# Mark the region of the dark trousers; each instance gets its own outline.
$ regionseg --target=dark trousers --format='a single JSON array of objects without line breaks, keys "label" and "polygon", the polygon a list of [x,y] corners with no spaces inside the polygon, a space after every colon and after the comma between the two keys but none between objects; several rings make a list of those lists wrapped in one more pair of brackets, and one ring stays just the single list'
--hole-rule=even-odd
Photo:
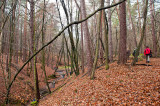
[{"label": "dark trousers", "polygon": [[150,59],[150,55],[148,53],[146,56],[146,63],[149,63]]}]

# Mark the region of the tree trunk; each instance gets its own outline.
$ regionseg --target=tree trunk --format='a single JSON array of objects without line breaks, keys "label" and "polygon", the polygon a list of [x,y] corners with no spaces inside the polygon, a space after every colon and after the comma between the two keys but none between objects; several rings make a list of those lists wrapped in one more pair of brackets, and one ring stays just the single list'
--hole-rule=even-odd
[{"label": "tree trunk", "polygon": [[117,56],[117,52],[118,44],[118,34],[117,27],[115,28],[116,30],[116,42],[115,47],[116,45],[115,50],[115,58]]},{"label": "tree trunk", "polygon": [[141,19],[139,6],[139,1],[137,0],[138,12],[139,18],[138,16],[139,26],[139,31],[138,31],[141,35]]},{"label": "tree trunk", "polygon": [[[31,48],[31,54],[32,56],[34,52],[35,55],[36,49],[36,45],[35,40],[36,42],[35,35],[35,22],[34,11],[34,7],[35,5],[34,0],[31,0],[30,3],[30,7],[31,11],[30,16],[30,21],[31,35],[31,45],[32,43]],[[35,56],[33,60],[35,60],[31,62],[32,64],[30,65],[34,66],[31,68],[34,68],[34,81],[35,85],[34,88],[35,86],[35,91],[36,101],[39,101],[40,97],[39,89],[38,80],[38,76],[36,66],[36,58]]]},{"label": "tree trunk", "polygon": [[128,7],[129,17],[132,27],[133,33],[133,38],[134,36],[133,40],[134,38],[134,43],[135,47],[137,47],[137,43],[136,36],[135,27],[133,23],[133,20],[131,14],[129,5],[126,7]]},{"label": "tree trunk", "polygon": [[12,9],[13,7],[12,15],[10,21],[10,30],[9,43],[9,65],[8,69],[9,67],[8,78],[8,85],[11,81],[11,67],[13,52],[13,47],[15,32],[15,14],[16,6],[14,6],[13,0],[12,2]]},{"label": "tree trunk", "polygon": [[[82,69],[82,73],[84,73],[84,52],[83,41],[84,43],[83,38],[83,25],[81,23],[81,61]],[[80,21],[82,18],[82,14],[81,12]]]},{"label": "tree trunk", "polygon": [[0,36],[1,48],[0,47],[2,55],[4,52],[4,47],[5,46],[4,43],[5,45],[4,40],[5,35],[4,37],[2,26],[3,28],[2,24],[3,26],[4,17],[4,13],[3,9],[5,8],[4,3],[3,5],[1,4],[5,2],[4,1],[4,0],[2,0],[0,3],[0,5],[2,5],[1,9],[0,10],[0,15],[1,13],[0,18]]},{"label": "tree trunk", "polygon": [[[42,67],[45,77],[45,82],[48,89],[49,93],[51,93],[51,91],[49,87],[48,80],[47,82],[47,77],[45,67],[45,49],[43,49],[42,52]],[[42,46],[44,46],[45,42],[45,17],[46,5],[45,0],[44,0],[44,4],[43,15],[42,30]]]},{"label": "tree trunk", "polygon": [[[71,70],[73,67],[73,70],[75,66],[76,70],[74,70],[75,74],[78,75],[79,75],[79,70],[77,58],[78,58],[77,51],[77,50],[74,43],[73,36],[73,32],[71,32],[72,30],[71,31],[69,27],[68,29],[69,35],[71,46]],[[69,24],[69,18],[66,7],[64,1],[65,0],[61,0],[61,3],[65,13],[67,20],[67,24]]]},{"label": "tree trunk", "polygon": [[[108,38],[109,43],[108,41],[109,45],[109,59],[111,63],[113,60],[113,50],[112,37],[112,30],[111,17],[111,10],[109,7],[108,12],[108,23],[109,32],[108,35],[109,33]],[[110,0],[107,0],[108,7],[110,4]]]},{"label": "tree trunk", "polygon": [[26,48],[26,43],[27,29],[27,0],[26,1],[25,13],[24,18],[24,31],[23,44],[23,62],[27,61],[26,60],[26,56],[28,52],[26,50],[27,46]]},{"label": "tree trunk", "polygon": [[104,32],[105,46],[105,69],[108,70],[109,68],[109,60],[108,62],[109,58],[107,57],[109,57],[108,53],[109,55],[108,48],[108,22],[104,9],[103,11],[103,26]]},{"label": "tree trunk", "polygon": [[[102,15],[102,11],[100,11],[99,14],[98,26],[97,29],[98,27],[98,32],[96,42],[97,40],[96,45],[96,49],[94,61],[92,70],[91,75],[91,77],[89,78],[94,79],[95,70],[97,65],[98,56],[99,48],[99,38],[102,30],[100,29],[102,29],[101,26],[101,21],[102,17],[101,19]],[[101,6],[99,7],[102,7],[104,3],[104,0],[101,0]]]},{"label": "tree trunk", "polygon": [[119,50],[119,58],[118,63],[121,64],[125,64],[127,62],[126,53],[126,43],[127,35],[126,20],[126,3],[124,2],[119,5],[120,15],[120,35]]},{"label": "tree trunk", "polygon": [[156,40],[155,29],[154,16],[154,8],[153,4],[154,6],[154,1],[152,0],[150,0],[150,8],[151,16],[151,20],[152,34],[153,48],[153,56],[157,56],[157,49]]},{"label": "tree trunk", "polygon": [[[35,28],[34,23],[34,0],[31,0],[30,3],[30,34],[31,32],[30,39],[30,50],[29,48],[30,52],[31,57],[32,56],[34,52],[34,37],[35,33],[34,28]],[[35,61],[31,60],[31,70],[34,70],[34,62]]]},{"label": "tree trunk", "polygon": [[[81,23],[81,61],[82,73],[84,73],[84,53],[83,40],[83,32],[84,34],[83,29],[83,25]],[[80,12],[80,20],[82,20],[82,13],[80,8],[77,2],[77,0],[74,0],[76,4],[76,5],[78,8]]]},{"label": "tree trunk", "polygon": [[[89,37],[90,39],[89,35],[90,37],[89,32],[87,21],[86,21],[82,23],[83,25],[84,36],[85,40],[86,48],[86,57],[88,62],[87,63],[87,67],[89,75],[91,75],[91,73],[93,62],[91,53],[91,49],[90,41]],[[86,18],[86,13],[85,0],[81,0],[81,5],[82,19]]]},{"label": "tree trunk", "polygon": [[[100,23],[101,21],[100,25],[100,29],[98,28],[97,27],[98,31],[97,29],[99,37],[98,38],[99,41],[102,41],[101,43],[101,45],[99,45],[99,49],[98,47],[99,51],[99,57],[100,61],[99,59],[100,64],[103,64],[103,54],[104,56],[103,49],[103,43],[102,38],[103,40],[103,35],[102,31],[103,33],[102,26],[102,22],[103,24],[102,19],[103,19],[102,12],[101,13],[101,17],[100,15],[101,18]],[[97,47],[97,43],[96,42],[96,47]],[[99,21],[98,24],[99,26]],[[99,31],[100,31],[100,32],[99,33]],[[97,38],[97,37],[96,36],[96,38]],[[99,43],[99,42],[98,41],[98,43]],[[96,54],[96,51],[95,52]],[[97,49],[97,48],[96,48],[96,49]]]}]

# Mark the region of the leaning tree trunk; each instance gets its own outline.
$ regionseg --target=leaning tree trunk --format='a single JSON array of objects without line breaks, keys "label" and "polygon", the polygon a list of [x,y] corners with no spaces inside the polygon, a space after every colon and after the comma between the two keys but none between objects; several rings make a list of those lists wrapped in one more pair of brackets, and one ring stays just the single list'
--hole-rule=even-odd
[{"label": "leaning tree trunk", "polygon": [[136,59],[137,59],[140,48],[142,45],[143,39],[145,35],[146,23],[147,14],[148,6],[147,8],[148,4],[148,0],[146,0],[146,2],[143,15],[144,19],[143,24],[143,28],[141,34],[141,38],[139,44],[137,48],[137,51],[136,51],[134,60],[132,61],[132,65],[136,65]]},{"label": "leaning tree trunk", "polygon": [[[77,57],[78,58],[77,50],[74,43],[73,37],[72,26],[70,30],[70,28],[68,28],[69,35],[71,46],[71,66],[73,67],[70,67],[74,69],[75,66],[76,70],[74,70],[75,74],[78,75],[79,75],[79,70],[78,63],[77,59],[78,61]],[[66,7],[64,1],[65,0],[61,0],[61,3],[65,13],[67,20],[67,24],[69,24],[69,18]]]},{"label": "leaning tree trunk", "polygon": [[[98,58],[99,46],[99,38],[102,30],[101,29],[101,21],[102,17],[101,19],[102,15],[102,11],[101,10],[99,14],[98,27],[98,32],[96,42],[97,40],[96,44],[96,48],[94,61],[92,70],[91,75],[91,79],[94,79],[94,76],[97,63]],[[101,8],[103,6],[104,2],[104,0],[101,0]]]},{"label": "leaning tree trunk", "polygon": [[125,64],[127,60],[126,55],[126,43],[127,33],[126,29],[127,31],[126,24],[126,3],[124,2],[119,5],[120,15],[120,35],[119,50],[119,56],[118,63],[121,64]]}]

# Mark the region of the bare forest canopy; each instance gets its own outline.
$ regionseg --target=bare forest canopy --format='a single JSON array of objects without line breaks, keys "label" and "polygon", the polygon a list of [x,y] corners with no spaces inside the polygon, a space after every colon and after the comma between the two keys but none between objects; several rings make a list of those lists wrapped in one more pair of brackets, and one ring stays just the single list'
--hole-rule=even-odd
[{"label": "bare forest canopy", "polygon": [[[27,86],[30,86],[34,92],[34,97],[36,101],[39,101],[41,95],[39,83],[40,71],[42,72],[43,83],[47,86],[48,93],[52,92],[49,83],[48,76],[56,76],[56,72],[60,70],[61,66],[67,77],[73,74],[77,76],[82,73],[85,75],[89,75],[91,79],[94,79],[96,69],[104,64],[106,70],[109,69],[109,64],[115,61],[119,64],[126,64],[128,59],[132,59],[132,65],[135,65],[137,58],[141,58],[145,57],[143,53],[146,46],[149,46],[152,51],[152,57],[160,57],[160,41],[159,43],[160,35],[160,2],[157,0],[1,0],[0,3],[0,69],[0,77],[3,79],[2,84],[5,90],[0,93],[5,95],[2,100],[6,99],[6,103],[10,102],[13,94],[12,87],[14,87],[13,82],[16,82],[21,75],[25,75],[24,82]],[[25,81],[26,76],[31,79],[33,83],[29,83]],[[132,53],[136,47],[137,51],[134,60]],[[46,69],[50,68],[50,72]]]}]

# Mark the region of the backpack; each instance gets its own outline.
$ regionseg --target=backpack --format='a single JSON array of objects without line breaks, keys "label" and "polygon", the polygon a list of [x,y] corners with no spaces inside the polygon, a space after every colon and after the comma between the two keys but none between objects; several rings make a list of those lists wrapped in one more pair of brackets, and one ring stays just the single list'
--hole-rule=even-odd
[{"label": "backpack", "polygon": [[145,54],[150,54],[150,49],[148,47],[145,51]]}]

